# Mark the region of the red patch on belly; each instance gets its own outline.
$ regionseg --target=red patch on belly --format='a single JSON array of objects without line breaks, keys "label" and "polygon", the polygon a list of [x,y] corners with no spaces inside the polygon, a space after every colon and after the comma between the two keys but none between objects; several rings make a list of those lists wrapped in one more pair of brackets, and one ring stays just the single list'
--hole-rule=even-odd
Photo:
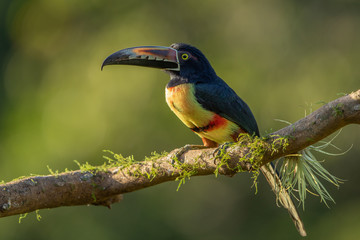
[{"label": "red patch on belly", "polygon": [[210,130],[210,131],[221,127],[227,125],[227,120],[224,118],[216,114],[215,114],[213,118],[209,123],[208,126],[208,130]]},{"label": "red patch on belly", "polygon": [[216,114],[215,114],[212,119],[208,124],[208,125],[201,127],[197,127],[191,128],[191,130],[198,133],[201,132],[206,132],[218,129],[219,128],[227,125],[228,124],[228,120]]}]

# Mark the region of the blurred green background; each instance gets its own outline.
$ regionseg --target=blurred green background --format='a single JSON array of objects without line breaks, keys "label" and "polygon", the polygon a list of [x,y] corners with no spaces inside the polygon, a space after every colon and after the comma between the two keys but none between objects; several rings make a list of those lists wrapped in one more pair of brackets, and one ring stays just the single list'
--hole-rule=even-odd
[{"label": "blurred green background", "polygon": [[[168,151],[186,144],[198,144],[202,141],[185,127],[168,108],[165,102],[164,91],[169,76],[158,70],[125,66],[107,67],[101,73],[100,66],[105,57],[119,49],[141,45],[169,45],[174,42],[186,42],[199,47],[206,55],[219,75],[250,105],[263,134],[285,126],[273,119],[282,119],[293,122],[321,106],[320,102],[333,100],[341,93],[348,93],[360,88],[360,2],[355,0],[312,1],[278,0],[271,1],[185,0],[180,1],[60,0],[0,0],[0,179],[7,181],[23,175],[48,173],[47,165],[54,169],[78,169],[73,160],[101,165],[104,148],[140,159],[154,151]],[[300,239],[286,211],[276,207],[273,194],[262,177],[256,196],[249,174],[239,174],[233,178],[208,176],[192,178],[176,193],[177,183],[168,183],[125,195],[124,200],[109,210],[103,207],[68,207],[40,211],[42,219],[39,223],[32,213],[19,224],[17,216],[0,219],[0,239],[268,239]],[[305,210],[301,212],[310,239],[358,239],[360,235],[360,156],[360,126],[347,126],[334,143],[344,150],[354,147],[342,157],[319,156],[320,161],[326,158],[325,167],[335,175],[347,180],[339,189],[327,185],[337,204],[331,204],[329,210],[314,196],[308,196]]]}]

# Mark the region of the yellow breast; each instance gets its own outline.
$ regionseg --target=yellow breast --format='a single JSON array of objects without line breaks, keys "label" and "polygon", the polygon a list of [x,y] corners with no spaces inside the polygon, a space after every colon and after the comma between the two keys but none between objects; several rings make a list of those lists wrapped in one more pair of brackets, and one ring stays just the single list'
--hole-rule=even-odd
[{"label": "yellow breast", "polygon": [[[221,124],[217,126],[212,127],[203,131],[195,132],[198,135],[219,143],[233,141],[232,134],[237,131],[238,127],[236,124],[222,118],[218,115],[214,113],[203,108],[197,101],[195,97],[195,92],[194,88],[192,84],[182,84],[174,87],[166,88],[166,101],[170,108],[185,125],[191,129],[198,128],[202,129],[212,123],[216,124],[221,122]],[[217,120],[221,120],[220,122]]]},{"label": "yellow breast", "polygon": [[199,127],[206,125],[211,118],[213,117],[213,113],[202,108],[200,104],[196,101],[194,92],[194,88],[192,84],[182,84],[174,87],[166,88],[166,101],[171,109],[184,124],[190,128]]}]

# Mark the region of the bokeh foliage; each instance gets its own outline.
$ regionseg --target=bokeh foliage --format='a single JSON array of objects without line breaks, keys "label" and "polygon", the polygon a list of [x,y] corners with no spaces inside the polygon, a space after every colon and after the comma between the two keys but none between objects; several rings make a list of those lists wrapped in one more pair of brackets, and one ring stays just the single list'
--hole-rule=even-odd
[{"label": "bokeh foliage", "polygon": [[[107,149],[126,155],[132,154],[138,159],[155,151],[169,150],[190,143],[201,143],[199,139],[170,112],[164,100],[164,88],[169,77],[158,70],[125,66],[108,67],[100,71],[101,63],[107,55],[123,48],[141,45],[169,45],[174,42],[190,43],[200,48],[210,60],[216,71],[251,107],[263,134],[285,126],[273,120],[278,118],[293,122],[325,102],[337,98],[339,93],[348,93],[360,87],[360,3],[355,0],[310,1],[266,0],[246,1],[184,0],[180,1],[54,0],[1,0],[0,8],[0,178],[7,181],[22,175],[47,173],[47,164],[53,169],[76,169],[75,159],[81,162],[102,163],[102,150]],[[31,215],[19,225],[17,216],[0,220],[0,239],[7,239],[184,239],[292,239],[298,236],[285,210],[276,207],[274,198],[265,182],[260,183],[258,195],[254,194],[248,174],[239,174],[231,179],[211,176],[193,179],[176,192],[177,183],[170,183],[126,195],[122,203],[115,205],[111,211],[97,207],[75,207],[40,211],[43,220],[39,223]],[[328,209],[314,197],[307,199],[306,210],[302,214],[310,239],[357,239],[360,235],[360,199],[359,182],[360,130],[358,126],[347,126],[335,143],[344,150],[354,143],[352,150],[342,157],[326,157],[325,166],[338,177],[349,180],[338,190],[329,188],[337,203]]]}]

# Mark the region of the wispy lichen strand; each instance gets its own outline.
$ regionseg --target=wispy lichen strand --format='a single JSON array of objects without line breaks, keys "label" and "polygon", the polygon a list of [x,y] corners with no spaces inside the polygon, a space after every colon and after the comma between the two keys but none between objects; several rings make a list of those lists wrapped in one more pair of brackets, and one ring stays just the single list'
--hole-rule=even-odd
[{"label": "wispy lichen strand", "polygon": [[300,204],[305,208],[305,201],[307,193],[309,193],[319,197],[321,202],[323,202],[329,208],[327,201],[335,202],[335,201],[325,187],[321,180],[324,180],[338,187],[342,180],[336,177],[326,170],[316,158],[313,152],[317,152],[322,154],[335,156],[345,154],[348,150],[341,153],[331,153],[324,150],[327,147],[331,146],[339,150],[332,142],[338,135],[339,133],[329,141],[320,141],[321,145],[316,146],[312,145],[296,154],[289,155],[284,157],[280,170],[280,174],[283,186],[297,199],[298,199]]}]

